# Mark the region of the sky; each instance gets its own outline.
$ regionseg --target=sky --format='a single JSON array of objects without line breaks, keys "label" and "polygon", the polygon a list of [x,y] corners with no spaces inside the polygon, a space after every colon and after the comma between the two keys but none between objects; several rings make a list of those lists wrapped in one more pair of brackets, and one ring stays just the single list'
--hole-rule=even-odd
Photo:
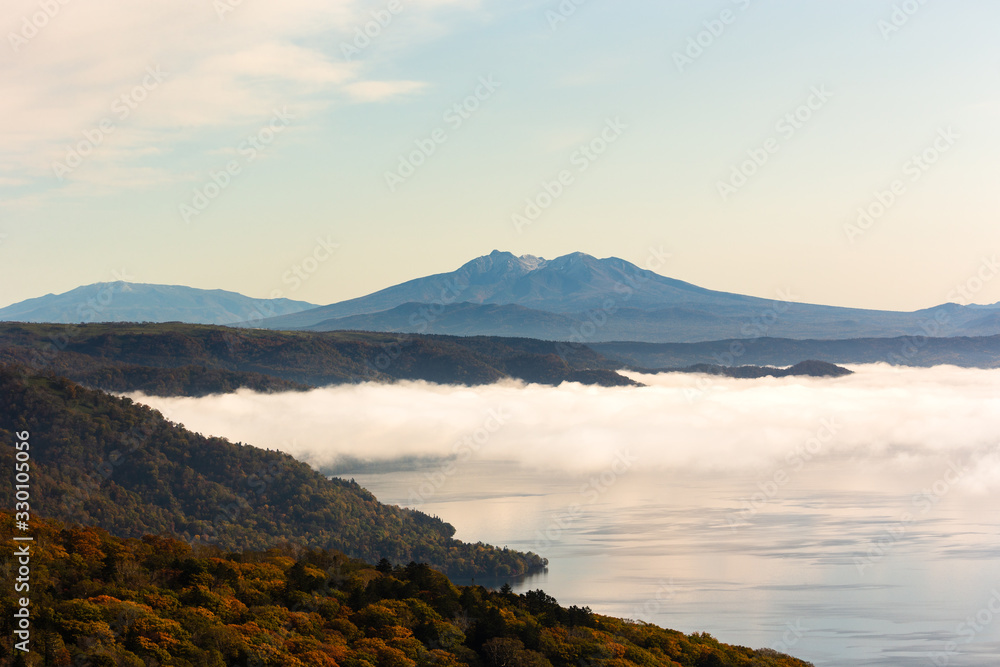
[{"label": "sky", "polygon": [[[0,15],[0,306],[94,282],[116,280],[227,289],[259,298],[278,296],[324,304],[362,295],[419,276],[448,271],[495,249],[550,258],[575,251],[648,265],[653,257],[670,254],[658,273],[715,289],[769,298],[789,290],[803,302],[912,311],[944,302],[962,285],[966,303],[1000,302],[998,155],[1000,151],[1000,4],[986,0],[818,0],[606,1],[598,0],[283,0],[173,0],[169,3],[65,0],[5,0]],[[288,280],[296,268],[307,280]]]}]

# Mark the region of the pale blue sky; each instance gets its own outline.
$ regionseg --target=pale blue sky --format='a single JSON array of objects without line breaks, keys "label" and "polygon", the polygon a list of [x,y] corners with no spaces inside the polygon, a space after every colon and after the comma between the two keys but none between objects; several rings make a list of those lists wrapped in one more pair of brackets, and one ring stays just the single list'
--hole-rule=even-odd
[{"label": "pale blue sky", "polygon": [[[346,60],[342,46],[389,2],[182,0],[170,3],[68,2],[44,17],[38,0],[9,0],[0,11],[0,119],[0,305],[125,274],[134,281],[229,289],[258,297],[274,295],[323,303],[354,297],[413,277],[449,270],[495,248],[550,257],[577,250],[646,264],[652,247],[672,253],[661,273],[715,289],[772,297],[782,288],[810,302],[910,310],[947,301],[955,286],[973,280],[973,302],[1000,302],[1000,280],[990,262],[1000,247],[998,157],[1000,153],[1000,4],[986,0],[935,2],[866,0],[718,0],[710,2],[398,0],[400,10],[368,45]],[[405,181],[388,188],[385,175],[438,128],[446,139]],[[536,220],[518,230],[511,219],[566,169],[570,182]],[[718,183],[763,146],[778,147],[743,185],[723,199]],[[849,226],[897,179],[899,196],[866,230]],[[203,210],[194,215],[195,196],[230,162],[239,170]],[[592,161],[577,150],[600,136],[608,121],[620,127],[603,154]],[[794,134],[780,120],[810,100],[812,88],[830,92],[829,100],[815,97]],[[704,51],[680,69],[674,56],[700,35]],[[478,90],[481,97],[460,124],[447,111]],[[69,148],[98,138],[96,147],[68,172]],[[549,20],[562,4],[577,10],[553,29]],[[915,169],[906,161],[926,150],[936,163]],[[896,5],[914,12],[888,33]],[[340,245],[325,262],[306,258],[327,256],[317,238]],[[290,271],[306,262],[309,280],[292,281]],[[263,131],[256,155],[242,142]],[[478,82],[490,78],[500,85],[491,91]]]}]

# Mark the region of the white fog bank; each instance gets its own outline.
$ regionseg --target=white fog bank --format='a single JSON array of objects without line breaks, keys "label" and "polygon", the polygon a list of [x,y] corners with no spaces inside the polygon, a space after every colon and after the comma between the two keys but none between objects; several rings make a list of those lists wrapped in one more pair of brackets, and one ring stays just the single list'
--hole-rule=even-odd
[{"label": "white fog bank", "polygon": [[992,486],[1000,477],[996,451],[1000,438],[1000,371],[941,366],[929,369],[899,368],[878,364],[852,367],[856,374],[840,378],[770,378],[743,380],[686,374],[630,375],[648,386],[611,388],[564,384],[558,388],[510,382],[470,388],[411,382],[341,386],[302,392],[263,394],[247,391],[201,398],[169,398],[129,395],[195,431],[286,452],[321,469],[336,469],[349,461],[380,464],[401,460],[447,458],[514,461],[527,466],[578,472],[605,468],[622,452],[649,469],[691,470],[698,473],[764,469],[777,463],[796,466],[805,458],[850,457],[903,468],[937,459],[976,460],[976,483]]}]

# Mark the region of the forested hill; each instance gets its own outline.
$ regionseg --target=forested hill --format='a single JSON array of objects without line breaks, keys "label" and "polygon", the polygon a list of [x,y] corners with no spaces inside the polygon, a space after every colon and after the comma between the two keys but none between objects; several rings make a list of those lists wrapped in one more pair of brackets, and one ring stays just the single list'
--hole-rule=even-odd
[{"label": "forested hill", "polygon": [[[31,650],[38,665],[158,665],[182,667],[361,667],[474,666],[565,667],[577,665],[767,667],[809,667],[806,663],[769,649],[757,650],[723,644],[703,632],[692,635],[594,614],[588,608],[563,607],[539,589],[521,594],[452,585],[443,575],[424,565],[393,566],[384,562],[375,567],[334,552],[283,547],[263,552],[228,553],[214,548],[191,549],[186,543],[166,538],[117,539],[98,529],[61,526],[49,521],[34,521],[31,560]],[[0,591],[3,614],[0,654],[13,655],[15,593],[10,585]],[[12,561],[15,542],[0,541],[0,559]],[[0,510],[0,525],[7,534],[13,527],[11,514]]]},{"label": "forested hill", "polygon": [[592,343],[588,347],[623,366],[649,369],[684,368],[697,364],[730,364],[788,366],[807,360],[821,360],[836,364],[859,364],[886,363],[899,366],[928,367],[939,365],[985,368],[1000,368],[1000,335],[984,337],[943,337],[913,336],[835,340],[797,340],[769,337],[755,337],[688,343],[667,344],[618,342],[610,343]]},{"label": "forested hill", "polygon": [[[265,549],[283,540],[311,547],[332,548],[369,561],[427,562],[455,577],[515,575],[542,568],[545,563],[539,556],[454,540],[454,527],[420,512],[382,504],[353,481],[329,479],[286,454],[195,434],[167,420],[150,408],[99,391],[86,389],[62,377],[33,374],[22,367],[0,365],[0,442],[13,443],[15,432],[30,432],[32,510],[45,517],[102,527],[121,537],[170,532],[194,543],[215,544],[228,549]],[[12,484],[0,485],[0,507],[13,507]],[[13,470],[13,446],[0,447],[3,470]]]},{"label": "forested hill", "polygon": [[723,366],[715,364],[697,364],[683,368],[672,368],[650,369],[636,368],[632,370],[647,373],[665,373],[676,372],[694,374],[709,374],[741,379],[756,379],[766,377],[790,377],[797,376],[820,377],[840,377],[852,374],[852,370],[825,362],[813,360],[807,360],[786,368],[777,368],[765,366]]},{"label": "forested hill", "polygon": [[553,386],[565,381],[612,386],[635,384],[612,370],[617,365],[587,347],[528,339],[489,337],[462,337],[354,332],[282,332],[175,323],[157,324],[127,324],[117,323],[74,325],[10,323],[0,323],[0,363],[20,363],[35,369],[55,372],[82,384],[111,391],[140,391],[155,395],[201,395],[226,392],[245,387],[266,392],[365,381],[423,380],[445,384],[479,385],[511,377]]}]

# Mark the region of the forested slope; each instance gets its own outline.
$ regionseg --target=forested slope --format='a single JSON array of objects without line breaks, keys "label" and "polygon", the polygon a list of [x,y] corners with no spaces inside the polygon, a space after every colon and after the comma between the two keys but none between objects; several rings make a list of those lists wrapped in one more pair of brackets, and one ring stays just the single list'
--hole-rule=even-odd
[{"label": "forested slope", "polygon": [[[33,508],[43,516],[99,526],[124,537],[171,532],[197,544],[215,544],[228,549],[262,549],[284,540],[311,547],[332,548],[372,561],[385,557],[394,562],[425,561],[455,577],[516,575],[545,567],[539,556],[455,540],[453,526],[420,512],[382,504],[353,481],[329,479],[288,455],[222,439],[202,437],[168,421],[151,408],[81,386],[58,376],[33,374],[21,367],[0,366],[0,442],[13,443],[15,432],[30,432]],[[0,507],[13,507],[12,486],[0,484]],[[5,470],[13,470],[13,448],[5,445],[0,451]]]},{"label": "forested slope", "polygon": [[[692,635],[594,614],[588,608],[563,607],[539,589],[518,595],[476,587],[457,587],[427,565],[368,565],[335,552],[299,549],[286,545],[264,552],[228,553],[212,547],[194,548],[178,540],[149,536],[124,541],[95,528],[69,527],[46,521],[34,521],[31,560],[31,660],[44,665],[223,667],[400,667],[466,665],[493,667],[575,667],[579,665],[722,667],[805,667],[809,664],[775,652],[722,644],[703,632]],[[0,593],[2,635],[0,664],[12,665],[14,592],[5,586]],[[8,539],[0,541],[0,559],[12,562],[15,544]],[[11,514],[0,511],[0,523],[6,535],[13,529]]]},{"label": "forested slope", "polygon": [[0,363],[19,363],[37,370],[50,370],[87,386],[118,392],[142,391],[148,394],[195,396],[232,391],[242,386],[265,392],[369,381],[423,380],[444,384],[480,385],[512,377],[553,386],[566,381],[607,386],[629,385],[635,383],[609,369],[616,365],[588,348],[528,339],[489,337],[470,338],[357,332],[282,332],[175,323],[157,324],[112,323],[79,325],[0,323]]}]

